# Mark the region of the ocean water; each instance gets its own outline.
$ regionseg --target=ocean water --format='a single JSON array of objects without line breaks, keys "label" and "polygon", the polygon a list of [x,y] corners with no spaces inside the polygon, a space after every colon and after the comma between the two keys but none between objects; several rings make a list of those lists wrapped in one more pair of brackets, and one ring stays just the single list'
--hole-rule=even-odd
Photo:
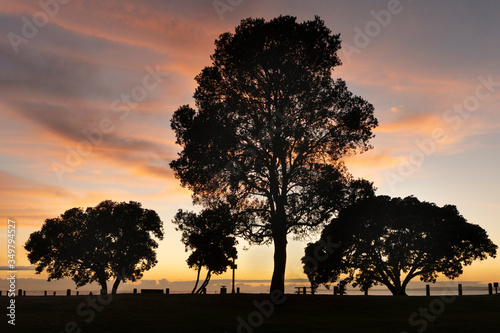
[{"label": "ocean water", "polygon": [[[458,287],[433,287],[431,284],[430,292],[431,296],[451,295],[458,295]],[[483,287],[479,287],[475,286],[471,287],[463,286],[463,295],[488,295],[488,290],[487,286]],[[371,288],[368,293],[371,296],[392,296],[391,292],[387,289],[381,288]],[[406,290],[409,296],[425,296],[426,288],[411,288]],[[361,296],[365,294],[357,289],[348,287],[346,290],[348,296]],[[26,296],[44,296],[44,290],[26,290]],[[47,290],[47,296],[53,296],[53,292],[55,291],[57,296],[66,296],[66,290]],[[333,287],[331,290],[321,289],[316,292],[317,295],[333,295]],[[100,290],[95,290],[91,291],[87,290],[79,290],[79,295],[89,295],[90,291],[94,295],[98,295]],[[170,294],[189,294],[191,290],[174,290],[170,289]],[[213,290],[208,289],[206,294],[217,294],[221,291],[213,289]],[[117,294],[123,294],[132,293],[133,289],[120,291]],[[286,293],[289,294],[296,293],[293,288],[286,288]],[[72,289],[71,291],[71,295],[76,295],[76,290]],[[232,289],[228,288],[228,293],[230,293]],[[309,287],[306,292],[310,293]],[[140,289],[138,287],[138,293],[140,293]],[[7,294],[2,293],[2,297]],[[246,293],[243,289],[241,292]],[[494,288],[492,293],[495,293]]]}]

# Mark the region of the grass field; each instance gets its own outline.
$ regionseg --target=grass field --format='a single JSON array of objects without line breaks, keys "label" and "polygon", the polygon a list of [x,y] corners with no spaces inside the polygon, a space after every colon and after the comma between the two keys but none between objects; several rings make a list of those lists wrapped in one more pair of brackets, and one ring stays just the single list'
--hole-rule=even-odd
[{"label": "grass field", "polygon": [[0,304],[3,310],[0,332],[97,332],[258,332],[420,332],[495,332],[500,332],[500,295],[486,296],[465,296],[443,299],[439,296],[433,297],[352,296],[286,295],[286,304],[276,307],[269,300],[269,296],[253,294],[225,295],[137,295],[121,294],[99,300],[96,296],[16,297],[16,324],[15,329],[6,322],[10,319],[5,315],[10,299],[4,296],[0,297]]}]

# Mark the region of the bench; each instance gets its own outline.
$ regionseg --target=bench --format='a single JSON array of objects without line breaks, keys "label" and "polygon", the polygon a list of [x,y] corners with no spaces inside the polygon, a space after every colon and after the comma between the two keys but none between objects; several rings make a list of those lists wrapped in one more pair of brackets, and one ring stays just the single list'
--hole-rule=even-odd
[{"label": "bench", "polygon": [[162,294],[164,293],[163,289],[141,289],[141,294]]},{"label": "bench", "polygon": [[308,288],[310,289],[311,287],[295,287],[296,291],[296,294],[301,294],[301,290],[303,294],[307,294],[307,290]]}]

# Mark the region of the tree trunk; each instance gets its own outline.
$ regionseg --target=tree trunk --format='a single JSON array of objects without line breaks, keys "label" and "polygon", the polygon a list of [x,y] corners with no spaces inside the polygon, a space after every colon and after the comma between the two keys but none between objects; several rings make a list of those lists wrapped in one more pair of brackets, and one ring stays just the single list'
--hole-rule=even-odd
[{"label": "tree trunk", "polygon": [[[383,279],[378,281],[388,287],[391,292],[393,296],[407,296],[406,291],[406,287],[409,280],[405,279],[401,284],[401,277],[400,272],[396,269],[391,271],[387,269],[388,273],[383,272],[385,271],[380,270]],[[388,274],[391,273],[393,274]]]},{"label": "tree trunk", "polygon": [[108,292],[107,287],[107,278],[105,272],[105,270],[101,267],[100,267],[95,270],[97,278],[97,281],[101,287],[100,294],[103,295],[107,295]]},{"label": "tree trunk", "polygon": [[210,280],[211,276],[211,270],[208,270],[207,275],[205,279],[205,280],[196,293],[198,293],[196,294],[202,293],[203,289],[207,286]]},{"label": "tree trunk", "polygon": [[121,275],[118,275],[113,285],[112,290],[112,294],[115,295],[116,295],[117,291],[119,285],[122,280],[122,279]]},{"label": "tree trunk", "polygon": [[407,296],[406,291],[406,286],[396,285],[394,289],[393,291],[392,289],[393,296]]},{"label": "tree trunk", "polygon": [[107,295],[107,282],[106,278],[102,277],[100,277],[99,280],[99,284],[101,285],[101,289],[100,294],[103,295]]},{"label": "tree trunk", "polygon": [[395,295],[402,296],[407,296],[405,288],[401,287],[399,288],[397,288],[397,294]]},{"label": "tree trunk", "polygon": [[194,294],[196,290],[197,286],[199,282],[199,280],[201,269],[201,264],[198,269],[197,277],[195,285],[191,293],[192,294]]},{"label": "tree trunk", "polygon": [[286,234],[286,230],[282,230],[285,228],[279,228],[278,230],[274,229],[273,231],[274,249],[274,269],[270,288],[270,292],[273,293],[273,291],[278,290],[283,294],[285,293],[285,279],[286,257],[286,251],[287,243]]}]

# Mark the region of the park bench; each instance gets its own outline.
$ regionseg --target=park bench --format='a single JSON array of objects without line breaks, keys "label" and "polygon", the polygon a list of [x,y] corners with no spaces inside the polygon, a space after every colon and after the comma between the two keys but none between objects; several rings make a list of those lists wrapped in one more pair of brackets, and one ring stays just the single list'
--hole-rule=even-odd
[{"label": "park bench", "polygon": [[311,289],[311,287],[299,286],[300,287],[295,287],[296,291],[296,294],[302,294],[300,293],[307,294],[307,289]]},{"label": "park bench", "polygon": [[164,293],[163,289],[141,289],[141,294],[162,294]]}]

